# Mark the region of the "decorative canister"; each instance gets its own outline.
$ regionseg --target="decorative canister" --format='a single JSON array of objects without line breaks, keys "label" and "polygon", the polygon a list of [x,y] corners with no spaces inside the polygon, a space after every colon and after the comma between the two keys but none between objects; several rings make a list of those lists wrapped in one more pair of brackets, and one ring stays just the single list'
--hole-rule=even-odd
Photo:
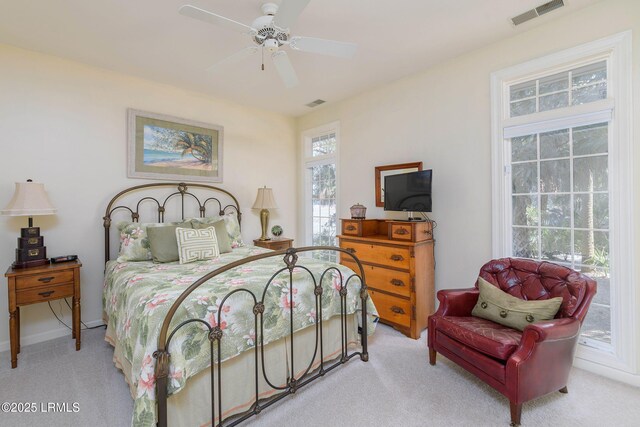
[{"label": "decorative canister", "polygon": [[358,203],[350,207],[351,217],[353,219],[365,219],[366,213],[366,207]]}]

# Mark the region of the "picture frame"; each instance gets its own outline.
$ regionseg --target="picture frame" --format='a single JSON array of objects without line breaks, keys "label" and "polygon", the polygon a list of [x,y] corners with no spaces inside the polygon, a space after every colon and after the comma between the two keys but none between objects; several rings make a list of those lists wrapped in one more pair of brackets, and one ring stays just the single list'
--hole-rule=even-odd
[{"label": "picture frame", "polygon": [[375,167],[375,198],[377,207],[384,207],[384,177],[386,176],[419,171],[422,171],[423,163],[421,162],[414,162],[381,166]]},{"label": "picture frame", "polygon": [[165,115],[132,109],[128,109],[128,178],[135,178],[170,180],[181,181],[222,182],[223,176],[223,130],[222,126]]}]

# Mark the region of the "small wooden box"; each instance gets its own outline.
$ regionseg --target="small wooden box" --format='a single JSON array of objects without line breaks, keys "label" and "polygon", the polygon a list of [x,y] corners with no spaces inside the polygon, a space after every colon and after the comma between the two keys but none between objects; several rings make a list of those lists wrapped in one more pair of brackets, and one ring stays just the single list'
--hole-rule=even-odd
[{"label": "small wooden box", "polygon": [[34,237],[39,237],[40,235],[40,228],[38,227],[28,227],[26,228],[21,228],[21,237],[25,238]]},{"label": "small wooden box", "polygon": [[17,238],[18,244],[17,249],[27,249],[41,247],[44,245],[42,235],[37,237],[21,237]]},{"label": "small wooden box", "polygon": [[16,249],[16,263],[20,263],[32,261],[37,260],[42,260],[46,259],[46,247],[42,246],[41,247],[21,249]]},{"label": "small wooden box", "polygon": [[373,235],[378,234],[378,220],[372,219],[373,220],[349,219],[342,219],[342,234],[344,235],[361,237]]}]

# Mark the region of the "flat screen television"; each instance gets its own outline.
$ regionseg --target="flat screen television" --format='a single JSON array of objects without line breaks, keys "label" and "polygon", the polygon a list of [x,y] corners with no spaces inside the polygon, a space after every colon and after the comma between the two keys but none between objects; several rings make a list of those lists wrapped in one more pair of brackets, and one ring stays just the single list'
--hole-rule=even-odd
[{"label": "flat screen television", "polygon": [[424,170],[415,172],[386,176],[384,180],[384,211],[430,212],[432,209],[432,170]]}]

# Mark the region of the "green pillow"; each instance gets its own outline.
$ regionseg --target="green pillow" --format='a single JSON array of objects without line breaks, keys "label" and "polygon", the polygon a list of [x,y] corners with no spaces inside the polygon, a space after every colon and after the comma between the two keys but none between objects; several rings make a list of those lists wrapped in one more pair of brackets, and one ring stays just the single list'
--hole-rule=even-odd
[{"label": "green pillow", "polygon": [[240,226],[236,212],[230,212],[220,216],[200,218],[193,218],[192,221],[193,223],[198,222],[211,225],[212,223],[220,220],[224,220],[225,225],[228,236],[231,243],[231,247],[235,248],[244,246],[240,230]]},{"label": "green pillow", "polygon": [[178,247],[175,228],[192,228],[191,222],[187,221],[177,225],[155,226],[150,226],[146,229],[153,261],[159,263],[178,261],[179,259]]},{"label": "green pillow", "polygon": [[207,228],[213,226],[215,230],[219,251],[221,253],[227,253],[232,251],[231,241],[228,234],[225,223],[224,219],[220,219],[216,221],[209,223],[205,223],[200,221],[196,219],[191,219],[192,228],[197,229],[202,229]]},{"label": "green pillow", "polygon": [[522,331],[527,325],[541,321],[553,319],[561,306],[563,299],[559,297],[544,300],[528,301],[523,300],[508,294],[480,277],[478,279],[478,286],[480,293],[478,300],[472,312],[472,315],[478,317],[493,321],[493,322]]}]

